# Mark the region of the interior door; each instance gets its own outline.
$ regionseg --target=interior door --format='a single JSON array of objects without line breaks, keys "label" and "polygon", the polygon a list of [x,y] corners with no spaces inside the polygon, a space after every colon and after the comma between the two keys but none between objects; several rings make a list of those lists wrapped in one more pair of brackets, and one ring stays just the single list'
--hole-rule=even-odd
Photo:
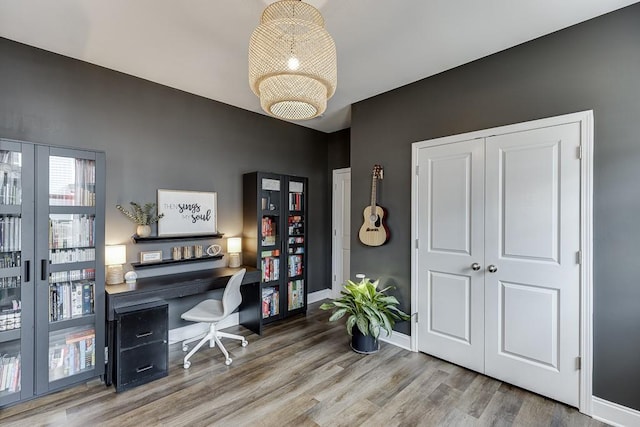
[{"label": "interior door", "polygon": [[332,292],[335,297],[339,296],[340,291],[344,282],[350,278],[350,252],[351,228],[350,224],[351,200],[351,173],[350,168],[333,170],[333,204],[332,213],[333,221],[332,256],[333,271]]},{"label": "interior door", "polygon": [[485,297],[486,329],[485,374],[492,376],[574,406],[579,404],[579,372],[575,362],[579,352],[579,266],[577,257],[580,246],[580,162],[576,153],[580,143],[580,124],[574,123],[486,138]]},{"label": "interior door", "polygon": [[484,148],[482,140],[471,140],[452,144],[421,148],[418,153],[417,216],[417,234],[419,242],[416,279],[419,320],[418,336],[419,350],[480,372],[484,371],[484,303],[483,262],[484,242],[483,238],[484,214]]}]

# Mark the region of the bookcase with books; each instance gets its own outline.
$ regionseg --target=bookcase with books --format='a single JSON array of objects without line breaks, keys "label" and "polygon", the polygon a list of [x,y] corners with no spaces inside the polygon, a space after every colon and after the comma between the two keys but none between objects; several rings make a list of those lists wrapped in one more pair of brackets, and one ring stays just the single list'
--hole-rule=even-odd
[{"label": "bookcase with books", "polygon": [[260,325],[306,312],[306,237],[305,233],[307,178],[261,172],[256,172],[243,175],[243,255],[245,264],[255,266],[261,270],[260,292],[262,309],[259,318]]},{"label": "bookcase with books", "polygon": [[25,142],[0,139],[0,407],[54,391],[104,374],[104,347],[97,344],[105,341],[104,284],[104,269],[102,260],[104,256],[104,153],[53,147]]}]

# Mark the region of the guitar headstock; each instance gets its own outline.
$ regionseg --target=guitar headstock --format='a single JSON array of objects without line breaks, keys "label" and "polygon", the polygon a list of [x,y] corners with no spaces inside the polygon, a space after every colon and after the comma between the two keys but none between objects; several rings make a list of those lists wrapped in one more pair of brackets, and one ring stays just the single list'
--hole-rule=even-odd
[{"label": "guitar headstock", "polygon": [[374,178],[382,180],[383,178],[383,169],[381,165],[377,164],[373,166],[372,174]]}]

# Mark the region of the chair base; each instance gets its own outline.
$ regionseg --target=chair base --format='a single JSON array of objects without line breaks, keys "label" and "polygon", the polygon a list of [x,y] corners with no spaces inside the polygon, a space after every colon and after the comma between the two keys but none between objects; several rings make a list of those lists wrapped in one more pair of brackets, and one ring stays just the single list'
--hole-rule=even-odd
[{"label": "chair base", "polygon": [[244,337],[240,335],[230,334],[225,332],[217,331],[215,323],[210,323],[208,332],[186,340],[182,344],[182,350],[186,352],[188,348],[187,344],[201,339],[192,350],[184,357],[183,364],[184,369],[188,369],[192,363],[188,360],[208,341],[210,349],[217,345],[225,357],[225,363],[227,366],[231,364],[232,360],[229,356],[228,352],[220,340],[220,338],[228,338],[240,340],[242,347],[246,347],[248,343]]}]

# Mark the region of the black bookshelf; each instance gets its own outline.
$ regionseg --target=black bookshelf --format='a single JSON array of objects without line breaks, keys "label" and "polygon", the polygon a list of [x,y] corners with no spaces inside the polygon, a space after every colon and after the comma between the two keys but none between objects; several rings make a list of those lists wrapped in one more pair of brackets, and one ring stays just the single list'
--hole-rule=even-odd
[{"label": "black bookshelf", "polygon": [[243,259],[245,264],[254,266],[260,270],[261,281],[259,285],[262,302],[262,308],[260,322],[263,325],[295,315],[306,313],[307,303],[307,277],[306,273],[307,253],[307,218],[308,178],[263,172],[255,172],[243,175]]}]

